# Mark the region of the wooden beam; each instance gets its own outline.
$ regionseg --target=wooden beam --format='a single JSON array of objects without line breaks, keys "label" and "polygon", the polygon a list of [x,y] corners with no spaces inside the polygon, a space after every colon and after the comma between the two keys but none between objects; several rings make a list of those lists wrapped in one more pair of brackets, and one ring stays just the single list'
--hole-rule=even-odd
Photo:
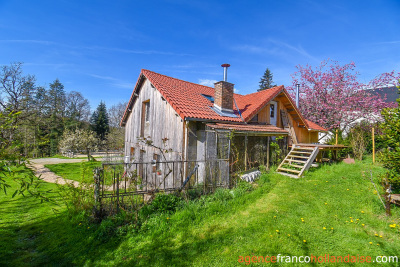
[{"label": "wooden beam", "polygon": [[374,127],[372,127],[372,142],[373,150],[372,148],[373,156],[373,165],[375,162],[375,139],[374,134],[375,136],[374,131]]},{"label": "wooden beam", "polygon": [[244,158],[245,168],[245,172],[247,169],[247,151],[248,141],[248,137],[249,136],[245,135],[245,151]]},{"label": "wooden beam", "polygon": [[266,166],[268,171],[269,168],[269,160],[270,162],[269,157],[270,143],[270,138],[268,135],[267,140],[267,166]]}]

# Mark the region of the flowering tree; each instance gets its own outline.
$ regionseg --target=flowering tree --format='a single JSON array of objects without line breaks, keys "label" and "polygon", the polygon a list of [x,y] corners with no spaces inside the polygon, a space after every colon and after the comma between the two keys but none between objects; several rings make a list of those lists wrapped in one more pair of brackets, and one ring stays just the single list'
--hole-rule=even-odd
[{"label": "flowering tree", "polygon": [[321,63],[319,67],[313,68],[309,65],[303,66],[297,66],[298,71],[292,75],[293,81],[292,86],[286,87],[293,97],[295,94],[295,85],[300,83],[300,98],[299,103],[302,114],[308,119],[331,131],[338,129],[342,131],[354,123],[362,119],[366,119],[371,121],[375,121],[380,118],[380,113],[383,108],[392,107],[392,105],[387,103],[378,95],[366,89],[374,89],[389,85],[397,85],[400,73],[396,74],[394,72],[381,74],[368,84],[361,83],[358,79],[359,73],[355,70],[356,66],[353,62],[341,66],[337,61],[326,60]]},{"label": "flowering tree", "polygon": [[65,151],[69,150],[76,151],[85,151],[88,157],[88,161],[90,161],[90,151],[97,150],[97,144],[99,140],[97,139],[96,135],[93,131],[81,129],[77,128],[75,131],[65,130],[63,134],[60,142],[59,147],[61,151]]}]

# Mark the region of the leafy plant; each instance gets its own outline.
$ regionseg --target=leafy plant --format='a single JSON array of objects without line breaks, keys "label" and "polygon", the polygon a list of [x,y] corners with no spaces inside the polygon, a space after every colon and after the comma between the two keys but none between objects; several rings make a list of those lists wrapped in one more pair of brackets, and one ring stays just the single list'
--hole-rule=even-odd
[{"label": "leafy plant", "polygon": [[158,194],[150,204],[144,206],[140,211],[141,217],[145,218],[153,214],[158,213],[165,213],[169,214],[174,212],[178,207],[180,204],[182,200],[181,198],[173,194]]},{"label": "leafy plant", "polygon": [[382,139],[388,147],[380,153],[380,160],[383,164],[387,171],[384,178],[386,178],[392,185],[392,189],[397,192],[400,192],[400,98],[397,98],[398,107],[385,109],[381,112],[384,119],[384,121],[381,126],[383,132]]}]

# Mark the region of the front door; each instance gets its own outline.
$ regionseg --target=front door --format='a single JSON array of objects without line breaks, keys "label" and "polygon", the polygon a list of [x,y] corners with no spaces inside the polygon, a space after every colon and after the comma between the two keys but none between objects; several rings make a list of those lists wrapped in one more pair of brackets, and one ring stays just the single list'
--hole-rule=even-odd
[{"label": "front door", "polygon": [[270,104],[270,124],[276,126],[277,124],[277,102],[273,101],[271,101]]}]

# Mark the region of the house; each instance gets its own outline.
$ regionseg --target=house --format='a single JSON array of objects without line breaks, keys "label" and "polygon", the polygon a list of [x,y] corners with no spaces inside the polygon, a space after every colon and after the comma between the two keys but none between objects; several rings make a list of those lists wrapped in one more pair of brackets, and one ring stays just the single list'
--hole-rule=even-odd
[{"label": "house", "polygon": [[372,89],[368,89],[371,91],[372,95],[377,95],[382,99],[383,99],[385,103],[396,103],[396,101],[399,97],[399,90],[396,86],[392,86],[390,87],[384,87]]},{"label": "house", "polygon": [[[121,121],[121,126],[125,126],[125,163],[144,162],[176,161],[199,162],[199,176],[208,176],[207,162],[219,169],[219,176],[226,176],[229,171],[244,170],[264,164],[268,165],[270,161],[270,143],[278,143],[285,152],[291,144],[318,142],[318,133],[327,130],[304,118],[283,86],[278,86],[262,91],[244,95],[234,93],[234,84],[230,83],[225,80],[216,83],[214,88],[185,81],[170,77],[147,70],[142,70],[136,84]],[[159,166],[153,166],[152,171],[158,173]],[[185,167],[185,174],[189,173],[192,167]],[[140,175],[145,175],[143,170],[139,170]],[[220,170],[228,168],[224,173]]]}]

